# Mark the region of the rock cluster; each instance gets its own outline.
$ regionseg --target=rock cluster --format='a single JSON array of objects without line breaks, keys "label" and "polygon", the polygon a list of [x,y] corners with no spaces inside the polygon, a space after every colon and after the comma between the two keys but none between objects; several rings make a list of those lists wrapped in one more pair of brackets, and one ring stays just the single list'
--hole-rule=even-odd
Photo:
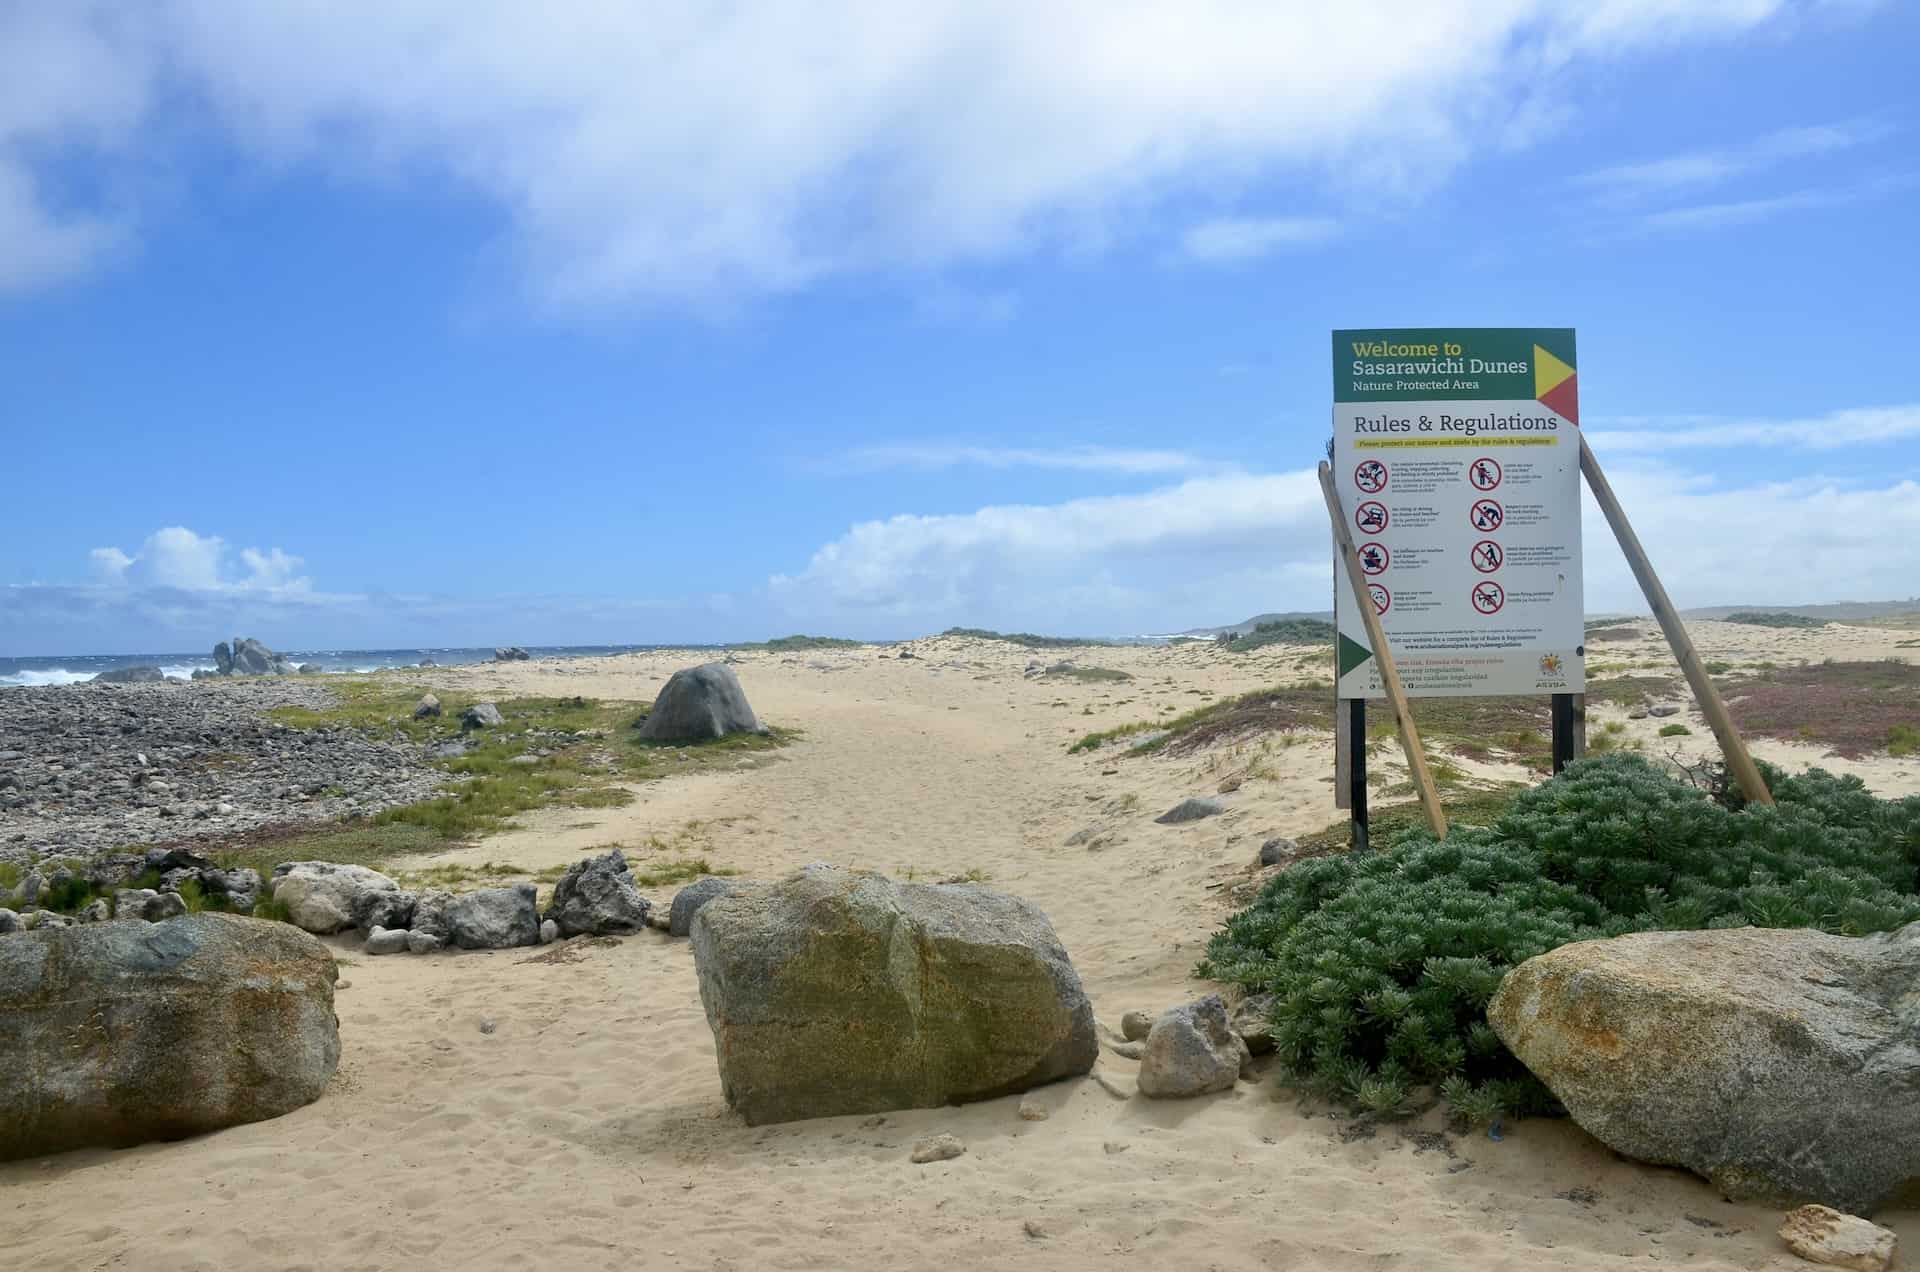
[{"label": "rock cluster", "polygon": [[176,843],[217,836],[223,838],[264,825],[368,813],[430,797],[446,779],[410,741],[376,741],[350,729],[295,730],[262,718],[267,709],[287,706],[324,709],[335,705],[330,691],[310,680],[268,679],[0,688],[0,861],[24,866],[40,858],[85,858],[131,843]]},{"label": "rock cluster", "polygon": [[530,660],[531,656],[528,651],[521,647],[513,646],[511,647],[495,647],[494,652],[494,660],[501,662]]},{"label": "rock cluster", "polygon": [[[291,662],[255,638],[235,638],[231,645],[224,641],[217,643],[212,652],[218,676],[292,675],[298,670]],[[203,678],[205,673],[196,673],[196,678]]]}]

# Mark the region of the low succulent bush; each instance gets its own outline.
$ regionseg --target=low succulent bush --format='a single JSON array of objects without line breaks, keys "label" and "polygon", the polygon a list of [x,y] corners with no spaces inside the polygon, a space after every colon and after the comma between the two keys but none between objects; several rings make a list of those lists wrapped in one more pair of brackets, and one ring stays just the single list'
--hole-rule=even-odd
[{"label": "low succulent bush", "polygon": [[1614,754],[1577,762],[1556,778],[1518,796],[1489,827],[1457,826],[1443,843],[1422,829],[1410,829],[1380,853],[1304,860],[1281,873],[1211,941],[1199,974],[1273,994],[1272,1036],[1292,1082],[1385,1116],[1404,1110],[1420,1085],[1435,1085],[1456,1112],[1476,1121],[1554,1110],[1553,1098],[1508,1051],[1485,1020],[1485,1007],[1510,967],[1568,942],[1647,930],[1744,926],[1809,927],[1855,936],[1920,919],[1920,797],[1881,801],[1857,780],[1816,770],[1790,777],[1767,767],[1776,806],[1747,805],[1722,785],[1710,792],[1674,778],[1637,756]]}]

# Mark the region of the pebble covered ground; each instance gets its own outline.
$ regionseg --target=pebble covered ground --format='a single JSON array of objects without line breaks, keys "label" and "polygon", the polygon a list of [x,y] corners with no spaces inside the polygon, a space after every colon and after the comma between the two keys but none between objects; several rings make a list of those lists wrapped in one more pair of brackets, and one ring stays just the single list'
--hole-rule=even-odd
[{"label": "pebble covered ground", "polygon": [[349,729],[298,730],[276,723],[265,712],[281,705],[323,709],[335,704],[329,689],[308,679],[265,677],[151,684],[0,688],[0,862],[23,862],[51,856],[87,857],[132,845],[227,837],[262,826],[370,813],[427,798],[446,780],[417,746],[403,738],[376,741]]}]

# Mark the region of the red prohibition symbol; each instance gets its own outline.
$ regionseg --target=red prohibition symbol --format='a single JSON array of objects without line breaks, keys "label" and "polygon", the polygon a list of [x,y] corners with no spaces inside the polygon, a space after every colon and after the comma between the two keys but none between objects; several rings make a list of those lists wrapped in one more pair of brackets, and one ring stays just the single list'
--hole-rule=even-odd
[{"label": "red prohibition symbol", "polygon": [[1391,557],[1386,545],[1375,542],[1367,542],[1358,549],[1359,562],[1364,573],[1371,576],[1383,573],[1389,566]]},{"label": "red prohibition symbol", "polygon": [[1483,532],[1491,532],[1499,530],[1504,522],[1504,510],[1501,504],[1492,499],[1479,499],[1474,502],[1470,509],[1469,518],[1473,527]]},{"label": "red prohibition symbol", "polygon": [[1378,614],[1383,615],[1387,613],[1391,606],[1392,601],[1391,594],[1384,586],[1377,584],[1368,584],[1370,598]]},{"label": "red prohibition symbol", "polygon": [[1390,520],[1387,508],[1378,501],[1365,501],[1356,510],[1355,519],[1357,527],[1366,534],[1379,533],[1387,528]]},{"label": "red prohibition symbol", "polygon": [[1498,544],[1491,540],[1482,540],[1475,544],[1470,551],[1470,559],[1475,569],[1482,573],[1492,573],[1504,563],[1504,552]]},{"label": "red prohibition symbol", "polygon": [[1360,491],[1367,494],[1378,494],[1388,486],[1389,473],[1385,464],[1377,460],[1365,460],[1357,466],[1355,472],[1355,483]]},{"label": "red prohibition symbol", "polygon": [[1496,614],[1504,605],[1504,590],[1498,583],[1488,580],[1475,585],[1471,593],[1471,600],[1475,610],[1484,615]]},{"label": "red prohibition symbol", "polygon": [[1502,465],[1490,458],[1482,457],[1474,460],[1469,467],[1469,478],[1472,485],[1479,491],[1490,492],[1499,486],[1503,476]]}]

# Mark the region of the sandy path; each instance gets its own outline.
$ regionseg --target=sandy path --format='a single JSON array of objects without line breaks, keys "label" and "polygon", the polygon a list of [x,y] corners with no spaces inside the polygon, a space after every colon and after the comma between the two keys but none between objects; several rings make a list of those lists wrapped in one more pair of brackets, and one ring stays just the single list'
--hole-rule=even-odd
[{"label": "sandy path", "polygon": [[[687,945],[650,933],[621,941],[425,958],[350,958],[338,1003],[345,1053],[340,1077],[321,1102],[283,1118],[189,1141],[0,1166],[8,1265],[43,1269],[634,1268],[1092,1268],[1129,1256],[1176,1268],[1472,1269],[1603,1268],[1665,1261],[1703,1269],[1796,1267],[1774,1239],[1775,1211],[1727,1204],[1693,1176],[1622,1163],[1565,1122],[1524,1122],[1502,1139],[1444,1136],[1435,1118],[1343,1143],[1347,1119],[1301,1109],[1268,1082],[1209,1100],[1163,1104],[1117,1097],[1093,1079],[1046,1088],[1049,1121],[1022,1122],[1012,1100],[749,1130],[724,1109]],[[1198,650],[1128,650],[1076,656],[1135,673],[1123,686],[1023,680],[1024,651],[943,640],[906,663],[863,650],[790,659],[754,655],[738,669],[763,716],[806,731],[800,743],[747,769],[646,783],[627,809],[553,812],[457,855],[539,868],[616,841],[645,859],[652,838],[758,876],[821,860],[935,879],[977,870],[1048,911],[1105,1021],[1200,991],[1187,975],[1225,907],[1212,885],[1234,877],[1267,834],[1309,831],[1333,819],[1325,741],[1274,751],[1275,776],[1234,792],[1227,815],[1185,827],[1157,827],[1150,818],[1250,757],[1128,762],[1065,753],[1079,733],[1274,681],[1295,661],[1282,653],[1229,660]],[[645,700],[684,656],[653,656],[437,673],[438,683]],[[968,1143],[963,1158],[925,1167],[906,1161],[915,1137],[944,1129]],[[1096,1072],[1127,1094],[1135,1065],[1105,1052]],[[1911,1241],[1920,1240],[1920,1215],[1882,1216]],[[1096,848],[1064,842],[1091,827]]]}]

